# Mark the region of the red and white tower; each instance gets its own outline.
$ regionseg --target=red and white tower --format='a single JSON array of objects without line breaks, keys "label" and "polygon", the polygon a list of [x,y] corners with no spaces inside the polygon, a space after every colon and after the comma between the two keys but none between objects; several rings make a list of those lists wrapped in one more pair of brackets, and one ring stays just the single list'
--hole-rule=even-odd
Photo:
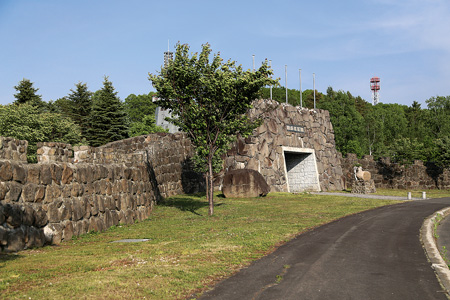
[{"label": "red and white tower", "polygon": [[380,81],[380,78],[378,77],[374,77],[370,79],[370,88],[372,91],[372,104],[374,105],[378,104],[379,100]]}]

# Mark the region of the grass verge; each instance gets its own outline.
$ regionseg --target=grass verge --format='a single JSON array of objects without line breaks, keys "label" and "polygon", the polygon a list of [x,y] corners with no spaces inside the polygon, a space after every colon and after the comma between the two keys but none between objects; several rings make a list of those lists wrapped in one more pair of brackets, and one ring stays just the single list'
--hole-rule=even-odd
[{"label": "grass verge", "polygon": [[426,192],[427,199],[434,198],[450,197],[450,190],[440,190],[436,189],[432,190],[403,190],[383,189],[377,189],[376,195],[383,195],[398,196],[407,197],[407,192],[411,192],[412,197],[418,198],[422,198],[422,192]]},{"label": "grass verge", "polygon": [[[243,199],[228,199],[216,197],[215,215],[208,218],[208,203],[203,195],[182,195],[170,198],[156,208],[150,219],[130,226],[118,226],[101,233],[90,233],[59,245],[23,251],[16,254],[0,255],[0,299],[184,299],[193,293],[201,291],[275,249],[279,245],[293,238],[297,234],[347,215],[397,202],[390,201],[333,196],[274,193],[263,198]],[[150,239],[141,243],[110,243],[118,239]]]},{"label": "grass verge", "polygon": [[[450,190],[440,190],[436,189],[430,190],[417,190],[389,189],[385,189],[377,188],[376,193],[370,195],[377,195],[394,196],[407,197],[408,192],[411,192],[411,196],[414,198],[422,198],[422,192],[426,192],[427,199],[435,198],[450,197]],[[340,191],[343,193],[350,193],[352,189],[346,189],[348,190]]]}]

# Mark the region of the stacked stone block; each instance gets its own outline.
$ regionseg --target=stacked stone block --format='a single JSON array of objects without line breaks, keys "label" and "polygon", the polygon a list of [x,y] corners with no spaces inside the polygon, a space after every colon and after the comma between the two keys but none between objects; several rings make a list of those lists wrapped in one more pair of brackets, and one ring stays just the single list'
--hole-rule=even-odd
[{"label": "stacked stone block", "polygon": [[73,154],[72,145],[63,143],[49,142],[38,142],[37,145],[37,159],[39,163],[59,162],[63,162],[67,163],[69,162],[73,162]]},{"label": "stacked stone block", "polygon": [[346,158],[342,158],[342,167],[344,171],[345,186],[350,188],[354,182],[353,169],[354,165],[361,165],[363,169],[370,172],[374,181],[376,188],[401,189],[417,190],[424,189],[450,189],[450,169],[443,169],[431,164],[426,165],[421,161],[416,161],[411,165],[407,166],[391,162],[390,158],[381,158],[375,161],[372,156],[368,155],[359,160],[355,154],[347,154]]},{"label": "stacked stone block", "polygon": [[79,163],[104,164],[119,164],[123,163],[132,164],[143,163],[147,165],[149,169],[150,175],[154,175],[154,181],[157,182],[159,192],[162,197],[169,197],[176,194],[196,192],[200,191],[204,189],[204,180],[202,175],[193,171],[193,165],[190,159],[193,155],[194,151],[189,138],[183,133],[167,134],[169,133],[156,133],[154,134],[146,135],[113,142],[97,148],[86,146],[74,147],[74,162]]},{"label": "stacked stone block", "polygon": [[73,235],[78,235],[92,231],[101,231],[118,224],[129,224],[149,217],[155,199],[153,189],[145,165],[130,166],[120,165],[89,165],[85,164],[75,165],[67,163],[32,164],[23,164],[6,161],[0,161],[2,182],[0,186],[0,234],[2,243],[1,247],[3,251],[15,251],[25,248],[42,246],[44,242],[57,244],[64,240],[71,239]]},{"label": "stacked stone block", "polygon": [[19,140],[9,137],[0,137],[0,159],[19,161],[26,163],[27,161],[27,152],[28,142],[25,140]]},{"label": "stacked stone block", "polygon": [[355,179],[352,184],[352,188],[351,191],[352,193],[361,194],[366,194],[375,193],[376,191],[374,180],[371,179],[367,181],[365,180]]}]

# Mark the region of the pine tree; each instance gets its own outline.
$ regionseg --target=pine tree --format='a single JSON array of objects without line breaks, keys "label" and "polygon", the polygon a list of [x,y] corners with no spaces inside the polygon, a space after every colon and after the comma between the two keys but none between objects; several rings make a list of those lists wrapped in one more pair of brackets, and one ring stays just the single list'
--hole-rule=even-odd
[{"label": "pine tree", "polygon": [[27,103],[38,107],[42,107],[45,105],[42,100],[42,96],[36,94],[39,89],[33,87],[33,83],[28,79],[24,79],[20,81],[18,85],[14,87],[18,93],[13,95],[16,99],[13,104],[22,104]]},{"label": "pine tree", "polygon": [[75,123],[79,125],[81,129],[82,137],[86,136],[89,126],[89,119],[92,107],[92,93],[88,89],[87,84],[79,82],[75,85],[77,90],[69,90],[72,92],[66,97],[70,102],[70,116]]},{"label": "pine tree", "polygon": [[113,86],[106,76],[104,77],[103,88],[95,93],[94,96],[92,108],[90,115],[90,126],[87,132],[87,137],[90,145],[97,147],[113,141],[123,139],[128,137],[128,130],[126,122],[126,115],[124,111],[123,106],[115,91]]}]

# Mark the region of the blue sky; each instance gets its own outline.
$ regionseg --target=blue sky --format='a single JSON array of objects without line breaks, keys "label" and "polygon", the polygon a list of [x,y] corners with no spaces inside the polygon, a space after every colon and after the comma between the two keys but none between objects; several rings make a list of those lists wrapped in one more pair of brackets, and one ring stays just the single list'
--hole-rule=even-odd
[{"label": "blue sky", "polygon": [[86,82],[91,92],[100,89],[105,75],[109,77],[122,100],[131,93],[143,94],[153,90],[147,73],[156,73],[163,63],[163,52],[167,50],[169,39],[172,52],[177,41],[189,44],[192,51],[199,51],[203,43],[210,42],[213,52],[220,52],[223,59],[231,59],[247,68],[252,68],[252,54],[259,65],[265,58],[270,59],[276,76],[281,78],[281,85],[285,84],[285,64],[288,69],[288,87],[299,89],[299,69],[302,68],[302,89],[312,89],[312,74],[316,73],[316,89],[324,93],[329,85],[336,90],[346,90],[371,102],[370,77],[377,76],[381,78],[380,102],[410,105],[414,100],[426,107],[425,100],[436,95],[450,96],[450,0],[384,0],[252,1],[198,1],[104,0],[50,1],[0,0],[0,105],[14,102],[14,86],[24,78],[30,79],[45,101],[54,100],[67,95],[77,82]]}]

